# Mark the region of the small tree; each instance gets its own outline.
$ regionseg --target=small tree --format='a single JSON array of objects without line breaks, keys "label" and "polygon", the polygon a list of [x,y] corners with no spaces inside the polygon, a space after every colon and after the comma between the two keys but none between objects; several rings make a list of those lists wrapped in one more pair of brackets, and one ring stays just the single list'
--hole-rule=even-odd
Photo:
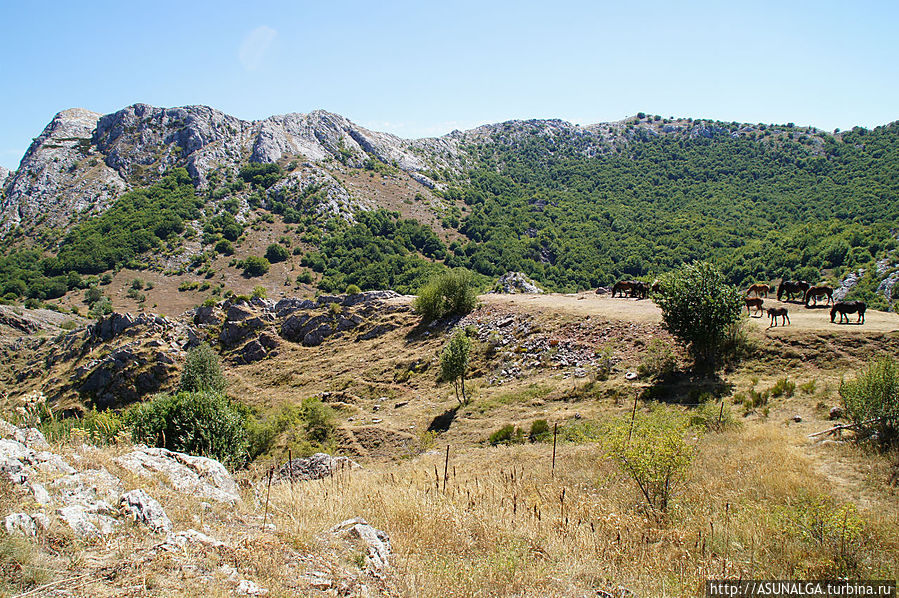
[{"label": "small tree", "polygon": [[206,342],[189,350],[182,373],[179,388],[179,392],[207,391],[215,393],[222,393],[227,385],[222,373],[218,357],[214,351]]},{"label": "small tree", "polygon": [[648,413],[637,413],[632,421],[630,417],[620,419],[615,423],[606,438],[606,453],[615,460],[620,469],[632,477],[646,500],[653,509],[665,512],[678,485],[685,477],[694,454],[693,447],[684,439],[688,427],[686,419],[682,414],[662,408],[656,408]]},{"label": "small tree", "polygon": [[884,449],[899,441],[899,366],[891,356],[885,355],[858,374],[855,380],[841,382],[839,390],[846,415],[857,427],[859,440],[876,439]]},{"label": "small tree", "polygon": [[665,328],[685,343],[698,368],[712,368],[717,364],[719,354],[731,328],[739,322],[742,308],[741,292],[727,283],[719,270],[707,262],[695,262],[662,277],[661,292],[654,295],[653,299],[661,309]]},{"label": "small tree", "polygon": [[265,255],[265,258],[271,263],[276,263],[284,261],[289,258],[289,252],[285,247],[279,244],[270,244],[267,248]]},{"label": "small tree", "polygon": [[472,311],[477,306],[477,298],[474,286],[474,278],[471,272],[465,269],[458,268],[453,270],[444,272],[431,279],[425,286],[421,288],[414,304],[415,310],[423,316],[425,320],[429,321],[452,315],[464,315]]},{"label": "small tree", "polygon": [[[471,340],[463,330],[457,330],[443,350],[440,361],[442,378],[453,382],[457,399],[461,405],[467,404],[468,400],[465,390],[464,382],[469,360]],[[461,399],[460,396],[460,386],[461,388]]]}]

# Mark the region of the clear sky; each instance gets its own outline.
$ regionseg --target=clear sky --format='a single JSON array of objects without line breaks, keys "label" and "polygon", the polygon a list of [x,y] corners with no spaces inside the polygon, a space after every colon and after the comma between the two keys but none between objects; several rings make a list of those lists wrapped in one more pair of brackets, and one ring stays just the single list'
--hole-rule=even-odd
[{"label": "clear sky", "polygon": [[0,1],[0,165],[15,169],[28,145],[58,111],[76,106],[107,114],[138,101],[164,107],[203,103],[246,120],[319,108],[342,114],[362,125],[412,139],[514,118],[560,118],[581,124],[617,120],[638,112],[746,122],[794,123],[828,129],[881,125],[899,119],[899,1],[851,0],[578,1],[548,0],[543,2],[340,0],[228,1]]}]

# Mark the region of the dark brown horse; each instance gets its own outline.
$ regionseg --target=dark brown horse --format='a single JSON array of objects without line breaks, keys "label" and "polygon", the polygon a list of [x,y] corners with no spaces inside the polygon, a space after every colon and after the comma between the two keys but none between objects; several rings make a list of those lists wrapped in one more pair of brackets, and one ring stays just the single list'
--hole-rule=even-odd
[{"label": "dark brown horse", "polygon": [[763,299],[759,297],[752,298],[747,296],[748,297],[744,297],[744,301],[748,316],[750,313],[750,307],[755,308],[756,315],[760,314],[763,308]]},{"label": "dark brown horse", "polygon": [[806,291],[808,291],[811,285],[805,281],[801,281],[783,280],[778,287],[777,296],[777,300],[781,301],[783,296],[786,295],[786,300],[788,301],[792,300],[794,295],[798,295],[802,299]]},{"label": "dark brown horse", "polygon": [[755,293],[757,297],[767,297],[767,296],[771,289],[767,284],[760,283],[756,283],[751,285],[746,292],[747,296],[753,293]]},{"label": "dark brown horse", "polygon": [[866,303],[861,301],[846,301],[842,302],[836,302],[833,306],[830,313],[830,319],[833,324],[836,314],[840,314],[840,323],[849,323],[849,319],[847,314],[858,313],[857,323],[863,324],[865,320]]},{"label": "dark brown horse", "polygon": [[648,296],[649,287],[646,282],[629,280],[616,282],[612,290],[612,297],[615,297],[616,291],[619,295],[620,298],[625,296],[624,292],[627,291],[630,297],[645,298]]},{"label": "dark brown horse", "polygon": [[788,314],[787,308],[781,307],[776,308],[767,308],[767,312],[770,318],[771,323],[769,324],[769,328],[777,326],[776,318],[781,316],[782,320],[782,325],[786,325],[787,323],[791,323]]},{"label": "dark brown horse", "polygon": [[662,288],[660,279],[655,279],[651,286],[651,290],[653,293],[657,293],[661,292]]},{"label": "dark brown horse", "polygon": [[832,287],[824,285],[819,286],[815,286],[808,289],[805,294],[805,306],[810,307],[809,302],[814,299],[815,305],[817,305],[818,297],[826,297],[826,304],[833,304],[833,291]]}]

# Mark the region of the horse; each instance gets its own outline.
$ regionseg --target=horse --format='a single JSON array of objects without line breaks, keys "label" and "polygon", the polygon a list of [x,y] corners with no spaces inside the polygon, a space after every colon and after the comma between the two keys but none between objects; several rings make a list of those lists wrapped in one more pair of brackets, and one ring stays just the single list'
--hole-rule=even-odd
[{"label": "horse", "polygon": [[858,314],[857,324],[863,324],[865,320],[866,303],[862,301],[845,301],[834,303],[830,313],[830,322],[834,323],[836,313],[840,314],[840,323],[849,323],[849,319],[847,314],[854,313]]},{"label": "horse", "polygon": [[814,286],[807,290],[805,294],[805,305],[808,309],[811,300],[815,300],[815,306],[817,304],[818,297],[827,297],[827,304],[833,304],[833,289],[829,286],[823,285],[821,286]]},{"label": "horse", "polygon": [[630,280],[628,281],[619,281],[613,286],[612,293],[612,297],[615,297],[616,291],[619,295],[619,297],[625,297],[624,292],[628,291],[630,297],[635,298],[646,298],[648,295],[649,288],[646,282]]},{"label": "horse", "polygon": [[651,290],[653,293],[657,293],[661,292],[662,288],[661,286],[661,282],[659,279],[655,279],[651,286]]},{"label": "horse", "polygon": [[768,293],[771,289],[768,284],[759,283],[755,283],[757,284],[752,284],[746,292],[747,297],[750,293],[755,293],[757,297],[763,297],[767,298]]},{"label": "horse", "polygon": [[781,307],[776,308],[767,308],[767,312],[770,318],[771,323],[768,328],[777,326],[776,319],[777,317],[781,317],[782,321],[781,325],[786,325],[787,323],[791,323],[788,314],[787,308]]},{"label": "horse", "polygon": [[786,295],[788,301],[792,300],[793,296],[798,294],[800,297],[804,297],[805,292],[808,291],[811,285],[805,281],[793,281],[783,280],[778,287],[777,296],[777,300],[781,301],[783,295]]},{"label": "horse", "polygon": [[754,307],[757,315],[762,311],[763,307],[763,299],[759,297],[752,298],[748,297],[744,297],[745,306],[747,311],[747,315],[751,314],[750,313],[750,307]]}]

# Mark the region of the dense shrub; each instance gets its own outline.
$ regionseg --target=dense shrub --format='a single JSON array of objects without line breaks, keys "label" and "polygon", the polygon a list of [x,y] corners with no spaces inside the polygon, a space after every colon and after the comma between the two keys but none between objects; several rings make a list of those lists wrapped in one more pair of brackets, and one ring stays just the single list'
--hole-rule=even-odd
[{"label": "dense shrub", "polygon": [[218,356],[207,343],[203,343],[189,350],[184,365],[178,391],[183,392],[206,391],[214,393],[221,393],[225,390],[226,382],[222,372]]},{"label": "dense shrub", "polygon": [[721,349],[733,324],[739,320],[742,307],[742,296],[739,290],[728,284],[719,270],[709,263],[694,262],[662,277],[662,291],[653,295],[653,299],[660,307],[665,328],[685,343],[697,366],[701,369],[713,367],[720,361]]},{"label": "dense shrub", "polygon": [[235,409],[223,395],[206,391],[180,392],[174,395],[159,394],[149,401],[132,407],[125,414],[125,421],[131,428],[133,441],[187,453],[214,458],[229,466],[239,466],[246,462],[248,454],[248,437],[244,417],[239,410]]},{"label": "dense shrub", "polygon": [[552,436],[552,431],[546,419],[539,419],[532,422],[528,436],[529,440],[532,442],[542,442],[551,438]]},{"label": "dense shrub", "polygon": [[270,265],[269,260],[263,257],[255,256],[250,256],[238,263],[238,265],[243,271],[244,276],[249,277],[256,277],[264,275],[269,271]]},{"label": "dense shrub", "polygon": [[839,390],[846,416],[858,429],[857,438],[861,441],[873,441],[886,448],[899,442],[899,367],[892,356],[886,355],[870,364],[852,380],[841,382]]},{"label": "dense shrub", "polygon": [[431,279],[428,284],[421,288],[414,303],[414,308],[427,322],[449,316],[465,315],[473,310],[477,304],[477,297],[474,284],[474,278],[471,272],[464,269],[457,269],[450,271],[444,272]]},{"label": "dense shrub", "polygon": [[508,444],[518,444],[524,442],[524,434],[520,427],[516,427],[511,424],[507,424],[489,435],[488,441],[491,445]]},{"label": "dense shrub", "polygon": [[276,263],[286,261],[290,256],[288,249],[279,244],[271,244],[266,248],[265,258],[271,263]]}]

